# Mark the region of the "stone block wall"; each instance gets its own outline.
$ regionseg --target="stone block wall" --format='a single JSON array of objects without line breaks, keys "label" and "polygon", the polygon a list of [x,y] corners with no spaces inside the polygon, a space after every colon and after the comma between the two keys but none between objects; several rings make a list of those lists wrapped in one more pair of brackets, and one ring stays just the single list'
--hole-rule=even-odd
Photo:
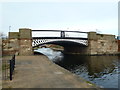
[{"label": "stone block wall", "polygon": [[8,35],[9,33],[9,38],[12,39],[18,39],[19,37],[19,32],[9,32]]},{"label": "stone block wall", "polygon": [[5,40],[2,40],[2,51],[3,55],[14,55],[14,54],[18,55],[19,49],[19,36],[18,38],[19,34],[18,32],[9,32],[9,38]]},{"label": "stone block wall", "polygon": [[100,54],[114,54],[118,52],[118,44],[117,40],[98,40],[97,49],[98,49],[97,53]]},{"label": "stone block wall", "polygon": [[19,38],[22,39],[32,39],[32,33],[31,29],[24,28],[20,28],[19,31]]},{"label": "stone block wall", "polygon": [[22,28],[20,29],[19,30],[19,47],[20,45],[19,51],[19,55],[32,55],[33,54],[32,45],[32,34],[31,29]]},{"label": "stone block wall", "polygon": [[20,55],[32,55],[33,54],[32,45],[32,36],[31,29],[21,28],[23,29],[19,29],[19,32],[9,32],[9,38],[8,39],[3,41],[3,46],[2,44],[3,48],[3,54],[6,55],[11,55],[15,54]]},{"label": "stone block wall", "polygon": [[87,52],[91,54],[117,54],[118,52],[118,40],[115,39],[115,35],[101,34],[97,34],[94,32],[89,32],[88,35],[89,45],[88,43],[89,47],[88,45],[88,51]]},{"label": "stone block wall", "polygon": [[97,40],[91,40],[93,39],[89,40],[88,39],[88,43],[87,52],[86,53],[91,55],[92,54],[97,54]]},{"label": "stone block wall", "polygon": [[32,55],[33,53],[32,49],[32,45],[30,44],[32,44],[32,40],[30,39],[20,39],[19,44],[20,46],[19,51],[19,55]]}]

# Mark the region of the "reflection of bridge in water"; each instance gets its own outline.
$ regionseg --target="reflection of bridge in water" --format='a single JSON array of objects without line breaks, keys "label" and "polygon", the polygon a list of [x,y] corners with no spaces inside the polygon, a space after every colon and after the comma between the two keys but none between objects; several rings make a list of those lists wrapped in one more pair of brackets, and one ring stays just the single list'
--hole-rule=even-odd
[{"label": "reflection of bridge in water", "polygon": [[[34,47],[37,47],[44,44],[53,44],[60,45],[64,47],[71,45],[72,46],[79,46],[77,45],[82,46],[88,46],[88,43],[87,32],[73,31],[69,31],[55,30],[32,30],[32,34],[33,33],[35,32],[40,34],[38,38],[38,35],[37,37],[33,37],[32,36],[33,40],[32,46]],[[50,38],[49,33],[52,32],[52,36]],[[56,33],[59,35],[55,36],[55,33],[53,32],[58,32]],[[41,34],[41,32],[43,32],[42,37],[40,36]],[[46,32],[50,32],[47,34],[46,36]],[[68,34],[73,34],[71,35]]]}]

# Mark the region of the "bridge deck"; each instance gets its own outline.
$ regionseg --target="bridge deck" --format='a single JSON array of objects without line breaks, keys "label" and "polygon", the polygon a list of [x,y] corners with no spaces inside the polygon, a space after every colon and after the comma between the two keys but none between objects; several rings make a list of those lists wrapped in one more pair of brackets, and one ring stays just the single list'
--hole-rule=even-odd
[{"label": "bridge deck", "polygon": [[12,81],[8,83],[8,87],[17,88],[91,88],[96,87],[91,84],[88,84],[86,81],[79,77],[62,68],[48,60],[48,58],[42,55],[38,55],[40,56],[17,56],[16,59],[16,65],[14,77]]}]

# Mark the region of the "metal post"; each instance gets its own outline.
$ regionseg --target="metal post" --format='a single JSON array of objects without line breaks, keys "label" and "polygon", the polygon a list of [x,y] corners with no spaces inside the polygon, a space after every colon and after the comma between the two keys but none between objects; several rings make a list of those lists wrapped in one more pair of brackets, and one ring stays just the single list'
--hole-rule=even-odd
[{"label": "metal post", "polygon": [[5,81],[7,76],[6,70],[7,72],[7,68],[6,67],[7,67],[6,63],[6,59],[4,63],[5,63],[5,67],[4,66],[5,72]]},{"label": "metal post", "polygon": [[61,37],[64,38],[65,36],[65,32],[63,31],[61,31]]},{"label": "metal post", "polygon": [[13,70],[12,73],[14,70],[14,58],[12,61],[12,66]]},{"label": "metal post", "polygon": [[12,77],[15,66],[15,54],[12,59],[13,60],[9,60],[10,62],[10,80],[12,80]]},{"label": "metal post", "polygon": [[13,68],[15,68],[15,54],[13,57]]},{"label": "metal post", "polygon": [[12,80],[12,73],[13,69],[12,64],[12,60],[10,60],[10,80]]},{"label": "metal post", "polygon": [[15,54],[14,56],[14,66],[15,64]]},{"label": "metal post", "polygon": [[[9,77],[9,66],[7,69],[7,80]],[[7,60],[7,67],[9,64],[9,60]]]}]

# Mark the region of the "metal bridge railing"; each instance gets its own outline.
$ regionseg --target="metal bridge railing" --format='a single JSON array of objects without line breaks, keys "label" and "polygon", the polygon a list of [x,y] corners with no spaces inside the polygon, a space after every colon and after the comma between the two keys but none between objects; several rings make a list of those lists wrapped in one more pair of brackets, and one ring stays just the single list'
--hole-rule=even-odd
[{"label": "metal bridge railing", "polygon": [[3,80],[12,80],[12,78],[15,68],[15,55],[13,55],[11,60],[2,60],[2,76]]},{"label": "metal bridge railing", "polygon": [[[36,32],[38,34],[35,34],[35,37],[32,37],[33,42],[32,40],[32,46],[34,47],[38,46],[42,44],[44,44],[52,42],[57,42],[57,41],[61,42],[65,41],[63,42],[68,42],[66,41],[70,42],[82,44],[86,46],[88,45],[88,41],[87,34],[88,32],[74,31],[70,31],[56,30],[32,30],[32,32]],[[49,36],[49,33],[51,32],[59,32],[57,35],[57,37],[55,33],[51,33],[53,34],[53,36],[50,34],[52,36]],[[72,35],[74,36],[69,36]],[[46,32],[50,32],[48,33]],[[61,35],[58,35],[59,34]],[[43,36],[40,36],[41,35]]]},{"label": "metal bridge railing", "polygon": [[[68,32],[69,34],[72,33],[72,35],[75,34],[80,34],[84,35],[82,34],[87,35],[88,32],[74,31],[69,31],[63,30],[65,31],[61,30],[32,30],[33,34],[35,32],[37,32],[37,35],[40,31],[40,34],[38,34],[43,36],[40,38],[45,38],[46,37],[47,39],[46,34],[47,32],[48,35],[47,36],[49,36],[49,33],[53,32],[55,34],[57,32],[61,35],[57,37],[52,36],[50,37],[47,38],[56,38],[56,39],[63,38],[78,38],[79,39],[81,35],[78,35],[78,37],[75,36],[77,35],[68,37]],[[45,34],[45,36],[42,35]],[[44,31],[45,33],[43,33]],[[41,34],[42,33],[44,34]],[[35,34],[35,36],[36,36],[36,35]],[[34,37],[33,36],[33,38],[34,38]],[[83,37],[82,36],[82,38],[83,38]]]}]

